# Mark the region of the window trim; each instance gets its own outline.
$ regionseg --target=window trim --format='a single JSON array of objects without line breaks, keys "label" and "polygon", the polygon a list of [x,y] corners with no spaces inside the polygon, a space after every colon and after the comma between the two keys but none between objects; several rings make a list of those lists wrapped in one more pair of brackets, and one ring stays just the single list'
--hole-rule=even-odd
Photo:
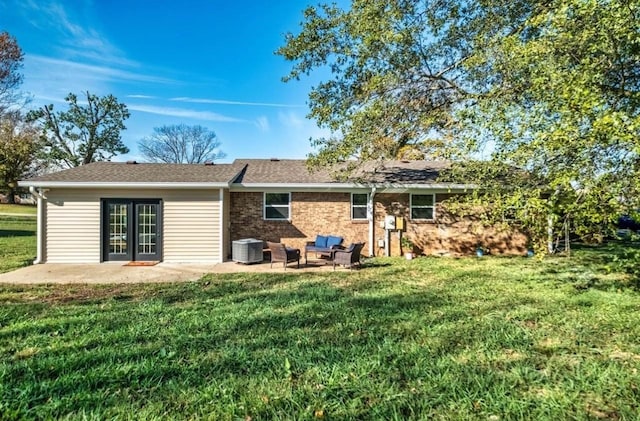
[{"label": "window trim", "polygon": [[[409,215],[411,220],[418,221],[435,221],[436,217],[436,193],[411,193],[410,198]],[[431,195],[433,204],[430,206],[413,206],[413,195],[426,196]],[[413,208],[420,209],[432,209],[432,218],[413,218]]]},{"label": "window trim", "polygon": [[[263,192],[263,220],[268,221],[291,221],[291,192]],[[288,204],[286,205],[288,216],[287,218],[267,218],[267,205],[266,198],[267,194],[288,194]],[[286,206],[282,205],[270,205],[270,207],[274,207],[283,208]]]},{"label": "window trim", "polygon": [[[350,213],[350,219],[353,221],[366,221],[369,219],[368,216],[368,208],[370,197],[369,198],[369,193],[356,193],[352,192],[351,194]],[[363,205],[354,205],[354,200],[353,202],[354,195],[366,195],[366,203]],[[360,208],[364,208],[366,210],[364,218],[354,218],[354,207]]]}]

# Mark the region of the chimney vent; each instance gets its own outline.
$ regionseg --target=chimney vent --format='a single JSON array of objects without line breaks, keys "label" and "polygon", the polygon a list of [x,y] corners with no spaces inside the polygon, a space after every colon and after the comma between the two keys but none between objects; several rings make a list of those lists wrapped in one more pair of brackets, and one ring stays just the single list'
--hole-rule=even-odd
[{"label": "chimney vent", "polygon": [[271,160],[270,161],[274,162],[278,162],[281,160],[278,158],[273,157],[269,159]]},{"label": "chimney vent", "polygon": [[205,161],[204,164],[206,166],[213,166],[214,164],[214,162],[212,161]]},{"label": "chimney vent", "polygon": [[133,160],[130,160],[126,161],[126,164],[133,165],[133,164],[137,164],[137,161]]}]

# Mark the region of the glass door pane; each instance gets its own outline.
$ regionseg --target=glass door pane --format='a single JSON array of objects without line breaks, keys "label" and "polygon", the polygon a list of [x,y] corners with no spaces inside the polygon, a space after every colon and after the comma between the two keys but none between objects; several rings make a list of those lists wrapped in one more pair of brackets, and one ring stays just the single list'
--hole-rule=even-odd
[{"label": "glass door pane", "polygon": [[136,255],[136,260],[159,260],[160,255],[158,241],[158,211],[159,205],[155,203],[139,203],[135,205],[137,218],[136,231],[137,236]]},{"label": "glass door pane", "polygon": [[125,261],[129,260],[136,261],[161,261],[162,241],[161,200],[152,199],[103,199],[102,232],[102,260],[107,261]]},{"label": "glass door pane", "polygon": [[112,203],[108,205],[108,224],[109,228],[108,233],[108,251],[109,255],[126,257],[129,253],[128,230],[128,208],[127,204],[118,204]]}]

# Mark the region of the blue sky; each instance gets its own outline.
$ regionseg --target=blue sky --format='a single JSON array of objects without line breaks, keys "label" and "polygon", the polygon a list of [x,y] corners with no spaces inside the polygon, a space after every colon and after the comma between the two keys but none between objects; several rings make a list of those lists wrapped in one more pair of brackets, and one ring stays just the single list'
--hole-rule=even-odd
[{"label": "blue sky", "polygon": [[113,160],[138,159],[136,141],[152,133],[154,127],[173,124],[202,125],[216,132],[229,162],[236,158],[304,158],[311,150],[309,138],[327,134],[306,118],[308,92],[318,76],[297,82],[282,83],[281,79],[292,65],[273,53],[283,43],[285,32],[298,32],[307,0],[233,1],[169,1],[77,0],[73,1],[23,0],[5,0],[0,3],[0,30],[6,30],[15,37],[25,53],[23,90],[32,95],[31,108],[51,103],[58,109],[65,109],[64,97],[70,92],[80,94],[86,90],[101,95],[112,94],[127,105],[131,113],[122,136],[131,152]]}]

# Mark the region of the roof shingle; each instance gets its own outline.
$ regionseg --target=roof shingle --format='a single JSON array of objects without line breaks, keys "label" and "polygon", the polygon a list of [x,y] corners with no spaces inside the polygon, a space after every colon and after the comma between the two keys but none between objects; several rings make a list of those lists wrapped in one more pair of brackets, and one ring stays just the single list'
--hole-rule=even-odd
[{"label": "roof shingle", "polygon": [[226,183],[232,180],[240,171],[243,167],[233,164],[218,164],[214,165],[194,164],[175,164],[141,163],[132,164],[116,162],[97,162],[29,179],[28,182],[75,182],[124,183],[177,183],[181,182],[202,183]]},{"label": "roof shingle", "polygon": [[326,168],[313,171],[308,170],[306,160],[239,159],[230,164],[205,165],[201,164],[178,164],[97,162],[25,180],[30,184],[43,185],[48,183],[229,183],[246,185],[259,184],[315,184],[370,183],[391,185],[396,184],[422,184],[427,185],[436,183],[439,172],[451,166],[447,161],[387,161],[383,163],[366,163],[357,168],[346,181],[337,181],[331,169]]},{"label": "roof shingle", "polygon": [[[241,164],[246,166],[239,176],[235,179],[233,183],[248,184],[291,184],[338,183],[329,169],[322,169],[310,172],[306,165],[306,160],[276,160],[254,159],[252,160],[236,160],[233,164]],[[346,182],[355,182],[389,184],[433,184],[442,170],[450,167],[450,163],[446,161],[399,161],[395,160],[382,163],[366,163],[352,173]]]}]

